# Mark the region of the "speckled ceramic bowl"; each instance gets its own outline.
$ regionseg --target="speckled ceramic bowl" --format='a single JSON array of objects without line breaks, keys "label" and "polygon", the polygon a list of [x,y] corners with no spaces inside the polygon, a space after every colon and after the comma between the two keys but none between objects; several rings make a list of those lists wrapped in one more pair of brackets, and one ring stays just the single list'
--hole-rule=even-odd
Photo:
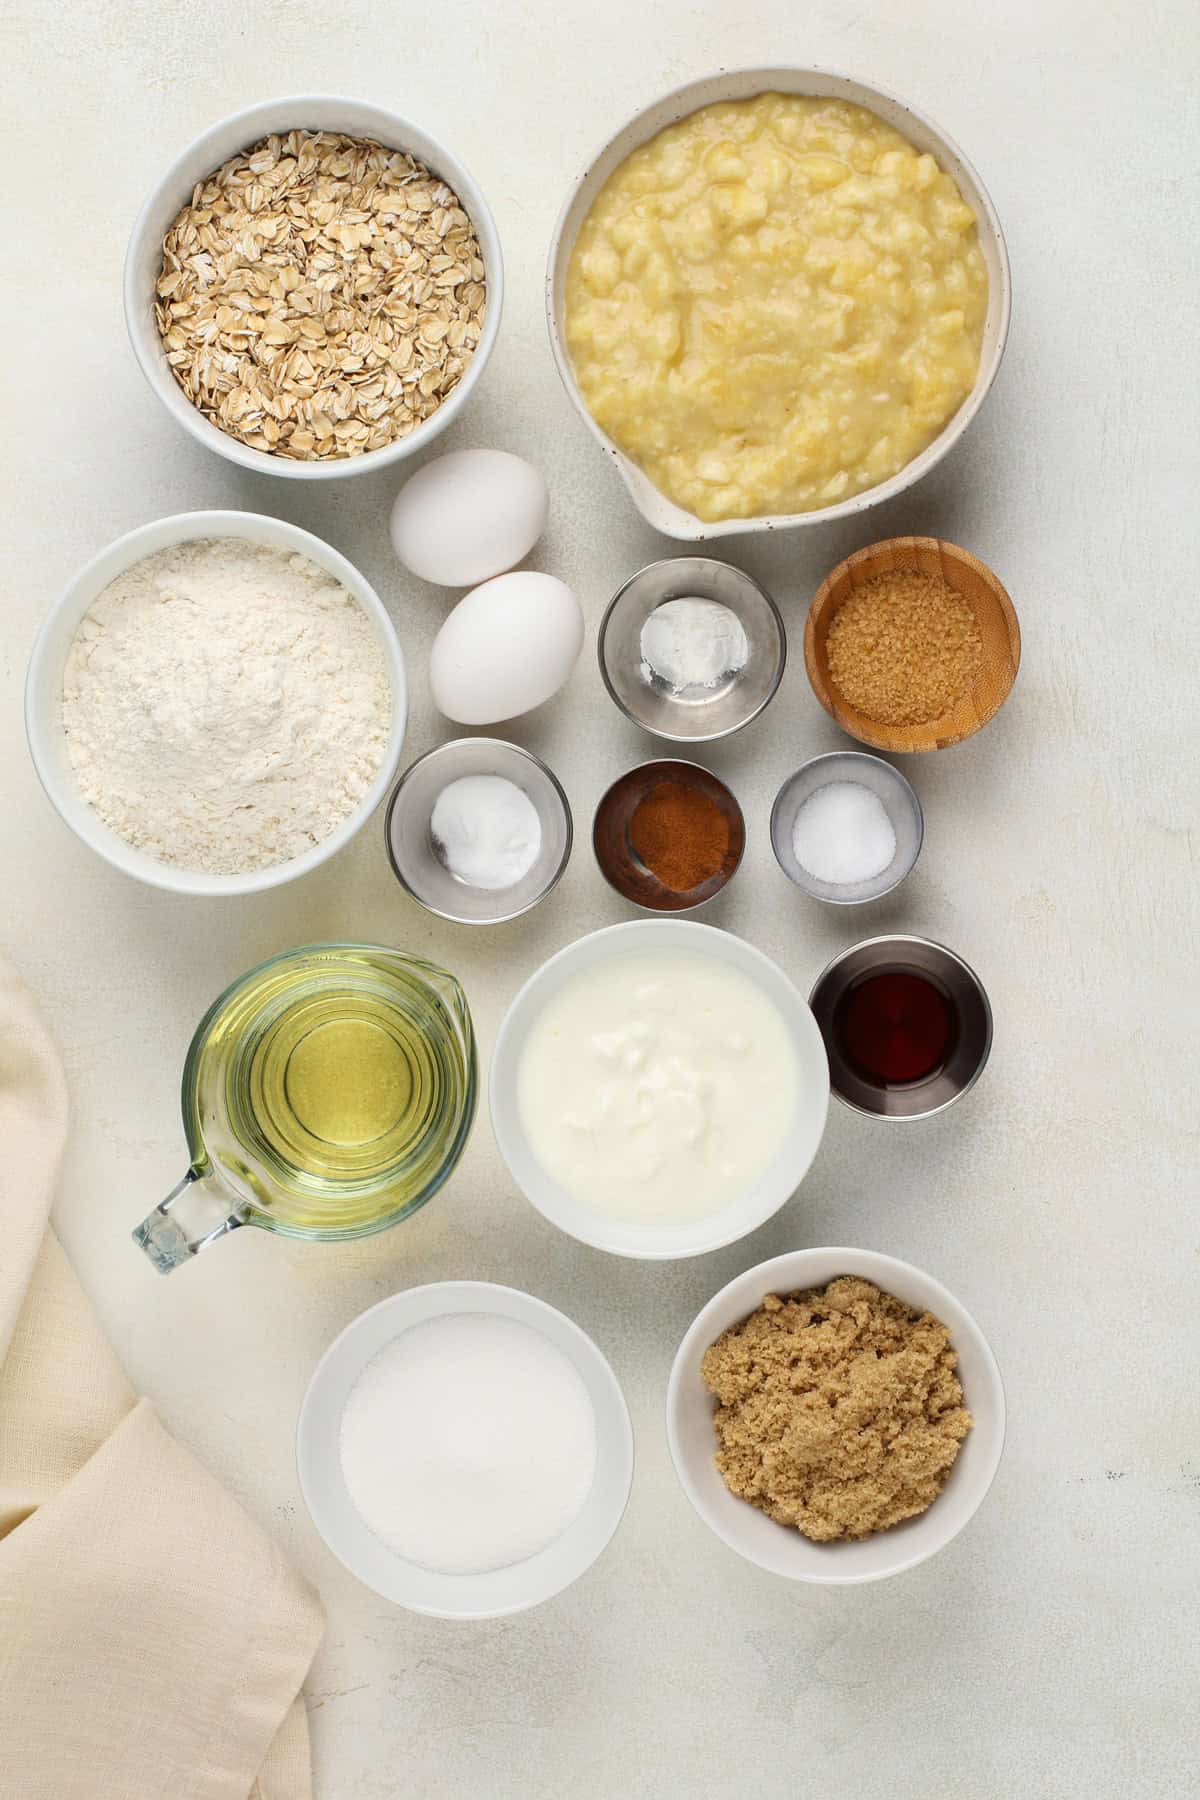
[{"label": "speckled ceramic bowl", "polygon": [[[588,429],[612,460],[640,512],[652,528],[678,540],[701,541],[737,534],[818,525],[857,514],[904,491],[934,467],[959,439],[981,407],[996,377],[1007,339],[1011,307],[1011,281],[1007,251],[998,216],[978,174],[957,145],[932,120],[887,90],[830,70],[789,67],[729,69],[683,85],[643,109],[618,130],[571,186],[552,235],[546,274],[546,308],[551,347],[564,387]],[[866,108],[902,133],[919,150],[929,152],[952,177],[976,215],[979,243],[988,269],[989,299],[978,371],[972,391],[931,444],[890,479],[844,501],[805,513],[705,522],[673,503],[622,453],[592,417],[577,386],[565,339],[565,275],[577,235],[603,185],[627,157],[665,128],[711,103],[747,99],[766,92],[835,97]]]}]

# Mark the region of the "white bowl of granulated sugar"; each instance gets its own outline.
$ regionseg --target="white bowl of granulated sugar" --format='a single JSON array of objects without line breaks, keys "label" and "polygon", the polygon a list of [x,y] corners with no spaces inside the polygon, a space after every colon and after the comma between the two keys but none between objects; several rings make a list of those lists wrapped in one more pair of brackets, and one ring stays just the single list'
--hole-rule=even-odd
[{"label": "white bowl of granulated sugar", "polygon": [[599,1348],[573,1321],[540,1299],[516,1289],[479,1281],[446,1281],[410,1289],[379,1302],[349,1324],[321,1358],[303,1401],[297,1427],[297,1466],[303,1496],[318,1533],[345,1567],[378,1595],[415,1612],[443,1619],[480,1620],[514,1614],[549,1600],[585,1573],[607,1547],[623,1516],[632,1484],[634,1448],[628,1409],[616,1376]]},{"label": "white bowl of granulated sugar", "polygon": [[312,871],[348,843],[383,799],[399,764],[407,715],[406,668],[395,631],[378,595],[351,564],[323,540],[280,519],[233,510],[177,514],[138,528],[109,546],[76,576],[45,622],[33,649],[25,690],[26,729],[32,759],[48,798],[79,838],[114,866],[149,885],[191,895],[237,895],[273,888]]}]

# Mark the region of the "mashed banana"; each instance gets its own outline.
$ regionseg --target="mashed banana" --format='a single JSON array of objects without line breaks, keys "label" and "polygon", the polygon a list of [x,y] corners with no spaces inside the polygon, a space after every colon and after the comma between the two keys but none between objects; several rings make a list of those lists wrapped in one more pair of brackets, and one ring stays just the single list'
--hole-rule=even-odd
[{"label": "mashed banana", "polygon": [[675,503],[706,521],[809,511],[841,501],[894,475],[932,441],[973,388],[987,307],[988,278],[971,211],[949,175],[871,112],[841,101],[770,93],[700,109],[631,154],[603,187],[578,234],[567,273],[566,336],[577,382],[592,416],[618,447]]}]

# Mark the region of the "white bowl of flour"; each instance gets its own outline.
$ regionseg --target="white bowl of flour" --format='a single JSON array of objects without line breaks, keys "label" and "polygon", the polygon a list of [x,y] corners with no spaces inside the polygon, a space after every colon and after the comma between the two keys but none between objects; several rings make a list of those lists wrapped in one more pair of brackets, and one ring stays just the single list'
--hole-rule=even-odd
[{"label": "white bowl of flour", "polygon": [[370,817],[392,781],[400,759],[408,712],[403,654],[390,619],[374,590],[342,555],[313,535],[277,518],[231,511],[178,514],[138,528],[105,549],[71,583],[40,631],[27,673],[25,704],[27,737],[37,773],[52,804],[75,834],[112,865],[153,886],[193,895],[234,895],[265,890],[304,875],[336,854]]}]

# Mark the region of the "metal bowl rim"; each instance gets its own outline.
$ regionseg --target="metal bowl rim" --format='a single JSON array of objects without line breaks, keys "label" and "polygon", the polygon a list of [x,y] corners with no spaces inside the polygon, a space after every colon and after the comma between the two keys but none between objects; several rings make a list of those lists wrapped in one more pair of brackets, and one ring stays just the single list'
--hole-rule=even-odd
[{"label": "metal bowl rim", "polygon": [[[727,889],[740,868],[746,849],[747,835],[744,811],[737,797],[723,779],[704,765],[685,758],[664,757],[644,759],[616,777],[605,789],[593,812],[591,838],[595,863],[610,889],[628,904],[652,917],[661,918],[682,917],[708,905]],[[699,771],[720,787],[731,801],[741,825],[742,840],[737,858],[725,879],[714,892],[685,906],[660,908],[636,900],[615,885],[596,850],[596,827],[603,807],[613,789],[637,771],[655,765]]]},{"label": "metal bowl rim", "polygon": [[[386,854],[394,876],[407,894],[428,913],[452,923],[476,927],[487,927],[511,922],[527,914],[551,893],[561,880],[572,854],[574,835],[573,815],[565,790],[552,769],[533,751],[504,739],[475,736],[452,739],[434,746],[416,758],[399,776],[387,801],[384,816],[384,840]],[[401,869],[393,850],[391,823],[402,790],[418,768],[452,748],[480,744],[498,746],[528,760],[546,776],[561,805],[565,828],[565,842],[559,863],[546,884],[525,904],[509,912],[482,919],[470,919],[435,906],[417,892]]]},{"label": "metal bowl rim", "polygon": [[[778,692],[786,669],[788,651],[787,632],[779,607],[766,587],[748,572],[721,558],[692,555],[660,558],[644,565],[629,576],[614,593],[603,613],[597,635],[597,657],[602,681],[611,699],[628,720],[642,730],[666,742],[683,745],[719,742],[744,729],[762,714]],[[652,572],[679,562],[709,561],[728,570],[756,591],[765,603],[775,628],[777,644],[776,664],[771,684],[757,705],[743,719],[722,729],[703,734],[678,734],[649,724],[634,713],[616,691],[610,676],[605,653],[610,618],[631,587]]]},{"label": "metal bowl rim", "polygon": [[[819,754],[804,761],[782,782],[772,805],[769,824],[772,851],[781,870],[794,887],[821,904],[852,907],[874,903],[892,893],[912,872],[920,856],[924,838],[924,813],[918,794],[906,776],[883,757],[868,751],[840,749]],[[785,795],[792,784],[808,769],[818,764],[849,759],[883,764],[908,792],[915,810],[917,833],[916,846],[910,863],[888,886],[868,895],[842,897],[820,894],[795,879],[784,865],[778,851],[776,826],[777,816]]]},{"label": "metal bowl rim", "polygon": [[984,1040],[978,1061],[969,1079],[949,1097],[937,1105],[918,1112],[899,1114],[888,1114],[864,1107],[843,1095],[834,1083],[831,1059],[831,1094],[849,1110],[862,1116],[902,1125],[928,1119],[946,1111],[970,1092],[983,1073],[989,1059],[993,1041],[993,1014],[987,991],[974,968],[960,955],[938,940],[913,933],[890,933],[859,940],[831,958],[817,976],[808,993],[808,1002],[815,1014],[814,998],[823,983],[841,963],[854,953],[877,946],[915,944],[932,948],[952,961],[964,972],[982,1004],[985,1028]]}]

